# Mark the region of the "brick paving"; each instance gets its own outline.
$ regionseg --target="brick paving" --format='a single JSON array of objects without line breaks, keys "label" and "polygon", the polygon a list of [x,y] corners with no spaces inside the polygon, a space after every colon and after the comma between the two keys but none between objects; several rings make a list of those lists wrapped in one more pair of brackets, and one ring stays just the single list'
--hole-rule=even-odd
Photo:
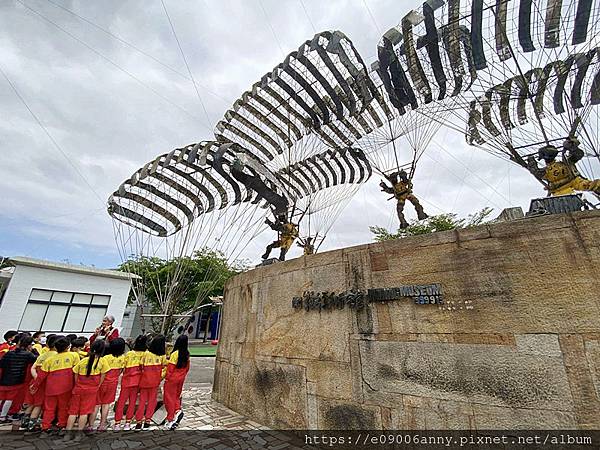
[{"label": "brick paving", "polygon": [[184,417],[180,424],[179,430],[212,430],[216,429],[231,430],[267,430],[269,429],[233,411],[218,403],[211,400],[211,395],[212,385],[208,383],[200,384],[188,384],[182,394],[182,400]]}]

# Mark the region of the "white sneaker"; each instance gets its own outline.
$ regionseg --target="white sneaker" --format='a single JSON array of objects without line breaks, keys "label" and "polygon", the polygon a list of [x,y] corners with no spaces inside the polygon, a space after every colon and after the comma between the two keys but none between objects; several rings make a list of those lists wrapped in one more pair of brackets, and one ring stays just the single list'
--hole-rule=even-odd
[{"label": "white sneaker", "polygon": [[113,431],[121,431],[122,429],[122,425],[119,423],[115,423],[113,427]]},{"label": "white sneaker", "polygon": [[174,422],[172,421],[166,421],[164,425],[164,430],[171,430]]},{"label": "white sneaker", "polygon": [[127,423],[125,423],[123,430],[126,431],[130,431],[131,429],[131,425],[128,421]]},{"label": "white sneaker", "polygon": [[180,410],[176,413],[174,421],[175,427],[177,427],[183,419],[184,413],[182,410]]}]

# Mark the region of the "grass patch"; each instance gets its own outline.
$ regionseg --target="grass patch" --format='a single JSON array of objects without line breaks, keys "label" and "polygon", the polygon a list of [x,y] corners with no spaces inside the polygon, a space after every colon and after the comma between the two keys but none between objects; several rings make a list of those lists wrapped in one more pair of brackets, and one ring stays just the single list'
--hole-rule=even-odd
[{"label": "grass patch", "polygon": [[193,356],[216,356],[217,346],[218,345],[200,345],[202,346],[197,346],[189,347],[190,355]]}]

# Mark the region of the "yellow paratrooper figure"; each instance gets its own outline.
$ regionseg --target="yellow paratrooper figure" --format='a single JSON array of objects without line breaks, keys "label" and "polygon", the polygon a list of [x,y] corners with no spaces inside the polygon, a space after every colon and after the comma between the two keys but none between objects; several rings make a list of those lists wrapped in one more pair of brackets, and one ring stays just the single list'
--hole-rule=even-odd
[{"label": "yellow paratrooper figure", "polygon": [[397,212],[400,223],[400,228],[407,228],[409,225],[404,216],[403,211],[406,200],[410,201],[416,209],[418,220],[422,220],[428,218],[428,217],[418,199],[413,193],[412,189],[413,187],[412,182],[408,177],[407,172],[403,169],[386,176],[386,179],[391,183],[392,187],[388,186],[385,181],[381,181],[380,186],[383,192],[394,195],[397,201]]},{"label": "yellow paratrooper figure", "polygon": [[528,168],[530,172],[547,183],[546,188],[552,196],[556,196],[572,194],[577,191],[590,191],[600,195],[600,180],[589,180],[583,177],[577,169],[576,163],[583,158],[584,153],[579,146],[579,141],[573,137],[568,137],[563,144],[563,156],[561,161],[556,161],[559,151],[555,146],[549,145],[539,148],[537,160],[545,160],[545,167],[540,168],[532,155],[527,160]]},{"label": "yellow paratrooper figure", "polygon": [[299,240],[301,241],[296,244],[300,247],[303,248],[303,253],[305,256],[314,254],[315,253],[315,249],[313,241],[315,239],[312,237],[307,237]]},{"label": "yellow paratrooper figure", "polygon": [[278,232],[278,239],[267,246],[265,253],[261,259],[266,260],[269,256],[273,248],[280,248],[280,253],[279,260],[284,262],[286,254],[291,247],[294,241],[299,235],[299,231],[297,226],[286,219],[285,215],[280,215],[276,217],[276,221],[273,222],[267,218],[264,222],[272,229]]}]

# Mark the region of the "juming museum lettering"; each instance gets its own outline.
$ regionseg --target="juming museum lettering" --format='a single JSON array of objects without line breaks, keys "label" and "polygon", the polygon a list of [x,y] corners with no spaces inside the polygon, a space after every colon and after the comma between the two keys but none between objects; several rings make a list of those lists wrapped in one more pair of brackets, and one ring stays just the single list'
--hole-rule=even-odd
[{"label": "juming museum lettering", "polygon": [[430,304],[443,304],[442,288],[440,284],[430,284],[428,285],[410,285],[393,288],[381,288],[369,289],[366,291],[352,290],[337,294],[333,292],[328,291],[316,293],[313,291],[305,291],[302,296],[292,298],[292,306],[294,309],[317,310],[325,310],[342,309],[348,305],[351,309],[362,310],[368,303],[398,300],[402,298],[412,298],[415,304],[423,305]]}]

